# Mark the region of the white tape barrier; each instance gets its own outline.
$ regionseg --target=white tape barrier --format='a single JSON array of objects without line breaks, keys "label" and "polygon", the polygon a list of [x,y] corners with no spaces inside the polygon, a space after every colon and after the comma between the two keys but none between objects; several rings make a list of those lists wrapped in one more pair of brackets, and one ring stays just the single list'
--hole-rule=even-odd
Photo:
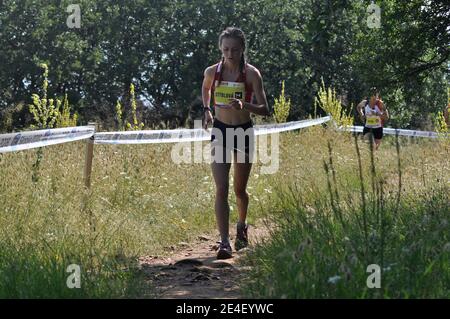
[{"label": "white tape barrier", "polygon": [[[164,143],[185,142],[206,141],[210,140],[211,134],[211,129],[206,130],[202,129],[149,130],[143,131],[114,132],[96,133],[94,127],[88,126],[82,127],[74,127],[23,132],[6,134],[0,135],[0,153],[12,152],[46,146],[86,139],[94,136],[95,144],[135,144]],[[304,120],[278,124],[255,125],[255,135],[272,134],[292,130],[308,127],[324,123],[331,120],[331,116],[327,116],[318,119]],[[434,132],[387,128],[383,128],[384,134],[435,138],[443,135]],[[363,130],[363,126],[352,126],[345,129],[340,127],[341,130],[361,133]],[[445,136],[450,138],[450,133]]]},{"label": "white tape barrier", "polygon": [[322,124],[331,120],[331,116],[327,116],[321,118],[308,120],[304,120],[292,122],[283,123],[279,124],[257,125],[255,127],[255,135],[260,135],[277,133],[287,131],[313,126],[317,125]]},{"label": "white tape barrier", "polygon": [[[210,141],[212,128],[207,130],[201,129],[185,129],[163,130],[152,130],[120,132],[114,132],[96,133],[94,140],[95,144],[138,144],[161,143],[187,142],[206,141]],[[254,127],[256,135],[270,134],[307,127],[324,123],[330,120],[330,116],[311,120],[305,120],[278,124],[258,125]]]},{"label": "white tape barrier", "polygon": [[96,133],[94,139],[94,144],[138,144],[161,143],[166,143],[185,142],[209,140],[211,136],[211,129],[207,130],[201,129],[176,129],[172,130],[152,130],[134,131],[114,132]]},{"label": "white tape barrier", "polygon": [[40,147],[86,139],[91,137],[94,135],[95,131],[94,127],[84,126],[79,127],[73,127],[53,129],[47,129],[35,131],[28,131],[15,133],[11,133],[0,135],[0,153],[12,152],[30,149]]},{"label": "white tape barrier", "polygon": [[[413,130],[401,129],[387,128],[383,128],[383,133],[386,134],[391,135],[395,135],[397,134],[401,136],[421,137],[434,138],[441,137],[443,136],[448,138],[450,136],[449,134],[443,135],[445,134],[439,134],[435,132],[429,131],[423,131]],[[352,127],[343,128],[339,128],[342,130],[354,132],[358,133],[362,133],[363,131],[363,126],[350,126]]]},{"label": "white tape barrier", "polygon": [[[80,140],[89,138],[93,136],[95,132],[93,127],[85,126],[87,127],[74,127],[12,133],[0,135],[0,153],[12,152]],[[190,142],[197,141],[208,141],[211,137],[211,129],[206,130],[202,129],[176,129],[172,130],[156,130],[136,131],[95,133],[95,144],[136,144],[159,143]],[[255,125],[255,135],[269,134],[306,127],[323,123],[330,120],[329,116],[312,120],[305,120],[279,124]]]}]

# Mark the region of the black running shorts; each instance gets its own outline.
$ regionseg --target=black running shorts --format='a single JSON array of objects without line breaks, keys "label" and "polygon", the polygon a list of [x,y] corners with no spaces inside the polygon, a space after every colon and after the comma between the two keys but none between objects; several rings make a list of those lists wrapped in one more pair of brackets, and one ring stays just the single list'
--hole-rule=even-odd
[{"label": "black running shorts", "polygon": [[382,139],[383,137],[383,127],[375,128],[369,128],[365,126],[364,125],[363,134],[364,135],[371,132],[373,135],[375,139]]},{"label": "black running shorts", "polygon": [[[226,155],[231,151],[245,154],[246,163],[252,159],[253,155],[255,140],[254,130],[252,121],[237,125],[230,125],[222,122],[216,119],[214,119],[211,137],[212,147],[222,146],[223,157],[222,162],[230,162],[226,159]],[[220,160],[215,158],[216,162]],[[228,130],[228,139],[227,136],[227,128]]]}]

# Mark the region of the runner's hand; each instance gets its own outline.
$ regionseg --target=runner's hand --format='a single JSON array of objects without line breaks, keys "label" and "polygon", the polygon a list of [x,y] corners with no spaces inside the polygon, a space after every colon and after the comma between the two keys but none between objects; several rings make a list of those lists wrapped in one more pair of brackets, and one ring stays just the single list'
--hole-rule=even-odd
[{"label": "runner's hand", "polygon": [[213,117],[211,111],[205,111],[204,113],[204,117],[203,126],[206,131],[208,127],[208,124],[213,122]]},{"label": "runner's hand", "polygon": [[364,114],[360,113],[359,115],[362,122],[363,120],[364,122],[365,118]]},{"label": "runner's hand", "polygon": [[240,110],[244,109],[243,108],[243,104],[241,100],[237,99],[232,99],[228,100],[230,101],[230,106],[235,109]]}]

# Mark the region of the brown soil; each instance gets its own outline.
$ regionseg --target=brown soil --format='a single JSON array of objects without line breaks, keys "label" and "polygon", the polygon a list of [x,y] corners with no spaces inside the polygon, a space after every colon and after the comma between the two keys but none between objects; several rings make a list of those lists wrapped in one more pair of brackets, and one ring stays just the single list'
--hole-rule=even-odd
[{"label": "brown soil", "polygon": [[[214,236],[199,236],[194,243],[180,243],[176,251],[168,257],[150,256],[141,257],[139,261],[146,278],[151,286],[155,288],[156,298],[209,299],[214,298],[233,299],[242,298],[239,286],[240,279],[250,268],[241,265],[240,260],[256,243],[265,239],[269,232],[267,226],[263,225],[257,226],[249,225],[249,236],[250,246],[238,252],[234,251],[234,237],[230,238],[233,249],[233,258],[224,260],[216,260],[216,254],[217,244]],[[230,224],[230,230],[235,228]]]}]

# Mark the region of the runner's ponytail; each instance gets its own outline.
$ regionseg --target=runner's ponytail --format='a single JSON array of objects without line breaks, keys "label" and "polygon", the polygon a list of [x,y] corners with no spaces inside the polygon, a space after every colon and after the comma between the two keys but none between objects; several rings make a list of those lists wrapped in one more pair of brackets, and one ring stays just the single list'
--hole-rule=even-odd
[{"label": "runner's ponytail", "polygon": [[242,74],[244,72],[245,66],[245,54],[244,51],[241,57],[240,64],[240,73]]},{"label": "runner's ponytail", "polygon": [[222,57],[221,65],[221,69],[220,70],[218,82],[217,86],[219,86],[221,82],[222,77],[223,69],[225,58],[226,57]]}]

